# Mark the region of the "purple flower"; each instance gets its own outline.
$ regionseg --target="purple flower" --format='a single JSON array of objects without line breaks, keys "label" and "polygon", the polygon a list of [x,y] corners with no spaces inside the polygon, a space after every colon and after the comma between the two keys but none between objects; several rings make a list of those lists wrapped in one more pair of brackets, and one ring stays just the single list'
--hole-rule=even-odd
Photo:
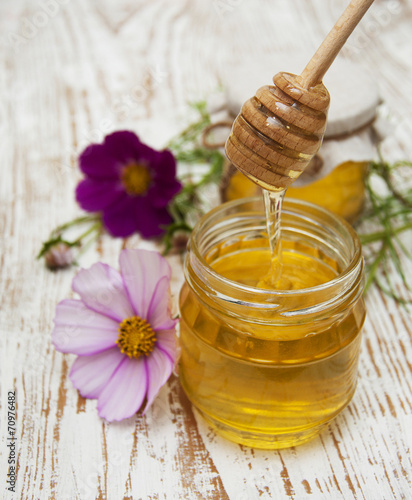
[{"label": "purple flower", "polygon": [[113,236],[126,237],[136,232],[147,238],[158,236],[164,232],[163,226],[170,224],[172,219],[167,209],[168,203],[181,190],[181,184],[176,178],[176,161],[169,150],[157,151],[142,143],[134,133],[129,131],[119,131],[106,136],[103,144],[93,144],[86,148],[79,158],[80,169],[87,177],[77,185],[76,198],[80,206],[85,210],[91,212],[101,212],[104,225]]},{"label": "purple flower", "polygon": [[87,270],[81,270],[73,280],[72,289],[80,295],[80,300],[65,299],[57,305],[52,341],[58,352],[78,354],[70,373],[70,379],[83,397],[97,399],[99,415],[109,421],[118,420],[130,417],[138,411],[146,400],[145,410],[150,406],[159,390],[169,378],[176,358],[174,333],[177,320],[172,319],[169,308],[169,288],[171,272],[169,264],[159,253],[143,250],[123,250],[119,258],[121,273],[104,263],[97,263]]}]

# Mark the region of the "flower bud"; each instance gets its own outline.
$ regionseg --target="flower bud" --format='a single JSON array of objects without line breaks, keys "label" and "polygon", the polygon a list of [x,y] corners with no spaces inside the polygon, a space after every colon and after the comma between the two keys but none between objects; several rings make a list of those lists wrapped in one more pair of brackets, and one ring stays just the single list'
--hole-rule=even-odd
[{"label": "flower bud", "polygon": [[170,253],[173,254],[183,254],[186,250],[187,246],[190,236],[191,235],[186,232],[182,231],[178,231],[173,235],[171,243],[171,248]]},{"label": "flower bud", "polygon": [[46,264],[48,268],[53,270],[68,267],[72,265],[74,261],[74,256],[72,250],[70,246],[63,242],[58,242],[50,248],[44,255]]}]

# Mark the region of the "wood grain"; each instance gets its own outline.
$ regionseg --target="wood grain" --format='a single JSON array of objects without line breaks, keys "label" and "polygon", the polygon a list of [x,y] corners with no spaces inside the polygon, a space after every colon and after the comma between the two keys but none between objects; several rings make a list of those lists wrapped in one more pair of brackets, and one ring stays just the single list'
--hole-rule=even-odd
[{"label": "wood grain", "polygon": [[[382,500],[411,498],[412,394],[412,333],[410,313],[372,288],[367,298],[369,314],[365,327],[357,394],[346,410],[314,441],[296,449],[269,452],[241,447],[218,437],[191,408],[173,376],[145,416],[138,415],[120,423],[109,424],[98,418],[95,401],[81,399],[66,376],[75,358],[55,352],[49,340],[56,302],[71,295],[71,282],[75,269],[52,274],[33,258],[52,227],[79,214],[72,191],[80,178],[75,159],[88,142],[100,140],[107,132],[117,129],[133,129],[152,146],[161,147],[191,119],[187,102],[200,99],[215,91],[232,64],[245,64],[259,53],[271,56],[280,51],[297,50],[309,58],[346,5],[346,0],[235,1],[141,0],[51,0],[47,2],[4,0],[0,6],[0,172],[0,265],[0,317],[1,325],[0,348],[0,477],[3,499],[226,499],[351,499]],[[382,148],[389,158],[412,158],[411,133],[412,1],[376,1],[342,51],[344,57],[363,64],[379,82],[386,108],[393,120],[392,133]],[[17,441],[18,465],[16,494],[5,491],[8,452],[6,447],[7,393],[15,388],[17,396]],[[81,263],[85,267],[100,259],[116,267],[121,241],[103,237],[96,249],[88,253]],[[182,281],[181,261],[172,256],[174,302]],[[127,242],[128,246],[154,248],[136,236]],[[395,282],[399,294],[409,297],[401,282]],[[412,276],[411,266],[406,262],[408,278]]]}]

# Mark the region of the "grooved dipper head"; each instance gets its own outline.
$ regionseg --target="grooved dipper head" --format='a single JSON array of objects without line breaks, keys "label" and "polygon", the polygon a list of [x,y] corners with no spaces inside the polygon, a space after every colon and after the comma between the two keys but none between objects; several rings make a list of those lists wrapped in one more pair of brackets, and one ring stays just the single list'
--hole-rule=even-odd
[{"label": "grooved dipper head", "polygon": [[243,173],[254,182],[268,190],[278,190],[287,188],[302,172],[320,148],[325,130],[327,113],[330,100],[328,91],[322,83],[306,90],[300,83],[298,76],[287,73],[279,73],[273,77],[274,86],[266,86],[257,90],[256,95],[244,103],[238,116],[234,122],[231,134],[226,143],[226,153],[230,161]]}]

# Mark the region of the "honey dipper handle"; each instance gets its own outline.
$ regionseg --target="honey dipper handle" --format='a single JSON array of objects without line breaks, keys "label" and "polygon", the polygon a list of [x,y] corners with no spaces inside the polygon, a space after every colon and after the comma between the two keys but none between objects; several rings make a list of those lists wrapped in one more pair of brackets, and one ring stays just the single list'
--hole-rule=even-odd
[{"label": "honey dipper handle", "polygon": [[301,74],[300,78],[303,88],[309,88],[321,82],[324,75],[342,48],[349,36],[360,21],[374,0],[352,0],[322,43]]}]

